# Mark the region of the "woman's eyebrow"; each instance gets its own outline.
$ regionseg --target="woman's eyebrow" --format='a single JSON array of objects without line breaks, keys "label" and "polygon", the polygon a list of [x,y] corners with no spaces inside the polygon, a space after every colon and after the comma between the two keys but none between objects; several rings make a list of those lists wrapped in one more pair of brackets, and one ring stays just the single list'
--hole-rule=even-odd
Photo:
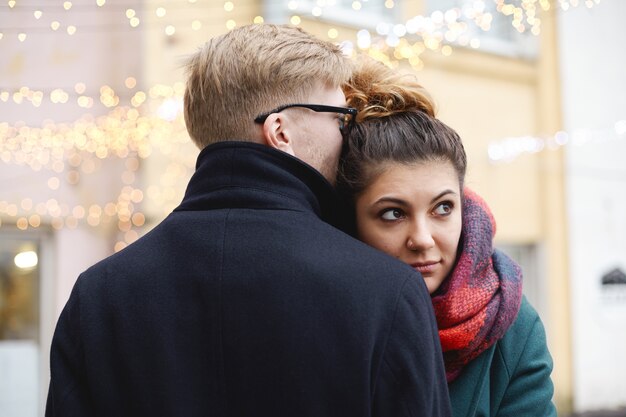
[{"label": "woman's eyebrow", "polygon": [[402,199],[393,197],[388,197],[384,196],[375,201],[374,204],[375,205],[383,203],[393,203],[399,205],[405,206],[408,205],[406,201]]},{"label": "woman's eyebrow", "polygon": [[445,190],[440,193],[431,200],[431,204],[435,202],[442,197],[448,194],[456,194],[453,190],[449,189],[448,189],[446,190]]}]

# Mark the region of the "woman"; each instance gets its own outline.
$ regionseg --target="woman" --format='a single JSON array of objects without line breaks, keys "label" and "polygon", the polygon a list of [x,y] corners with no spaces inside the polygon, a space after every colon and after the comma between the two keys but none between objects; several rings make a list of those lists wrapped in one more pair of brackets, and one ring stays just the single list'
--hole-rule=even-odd
[{"label": "woman", "polygon": [[376,62],[362,61],[345,90],[349,106],[359,109],[357,124],[347,136],[345,154],[342,161],[340,185],[351,198],[355,214],[354,232],[359,239],[409,264],[421,273],[430,292],[437,321],[454,416],[556,416],[552,401],[553,387],[550,377],[552,362],[546,343],[544,328],[536,312],[521,294],[521,272],[517,264],[492,246],[496,224],[485,202],[477,195],[463,186],[466,169],[466,155],[460,139],[456,132],[435,118],[433,105],[427,93],[413,78],[402,76]]}]

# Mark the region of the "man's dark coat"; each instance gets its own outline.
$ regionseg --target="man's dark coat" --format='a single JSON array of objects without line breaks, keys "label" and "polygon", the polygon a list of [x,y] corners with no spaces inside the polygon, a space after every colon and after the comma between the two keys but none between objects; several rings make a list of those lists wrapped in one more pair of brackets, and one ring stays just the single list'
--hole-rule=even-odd
[{"label": "man's dark coat", "polygon": [[181,205],[151,232],[127,248],[88,269],[78,279],[56,327],[51,354],[51,379],[46,416],[150,416],[288,416],[292,417],[447,416],[450,408],[438,336],[429,296],[422,278],[411,268],[359,242],[325,222],[334,216],[336,200],[332,187],[318,172],[295,158],[264,146],[240,142],[225,142],[208,147],[199,156],[197,168]]}]

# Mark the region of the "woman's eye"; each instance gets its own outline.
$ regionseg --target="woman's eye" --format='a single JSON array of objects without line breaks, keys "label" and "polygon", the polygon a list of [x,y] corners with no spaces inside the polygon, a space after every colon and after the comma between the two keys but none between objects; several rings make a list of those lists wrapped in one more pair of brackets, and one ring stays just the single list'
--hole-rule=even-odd
[{"label": "woman's eye", "polygon": [[385,220],[397,220],[401,218],[403,214],[401,210],[397,209],[390,209],[383,211],[381,215],[381,218]]},{"label": "woman's eye", "polygon": [[436,206],[434,212],[436,215],[440,215],[444,216],[448,215],[452,212],[453,208],[453,204],[447,202],[443,202]]}]

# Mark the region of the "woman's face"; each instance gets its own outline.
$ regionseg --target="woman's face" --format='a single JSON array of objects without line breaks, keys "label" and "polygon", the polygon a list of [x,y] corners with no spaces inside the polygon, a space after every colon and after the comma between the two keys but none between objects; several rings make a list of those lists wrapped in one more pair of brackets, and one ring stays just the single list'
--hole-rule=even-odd
[{"label": "woman's face", "polygon": [[356,216],[358,237],[364,242],[397,258],[412,266],[421,273],[431,294],[438,288],[451,271],[454,265],[462,226],[460,185],[457,174],[451,162],[447,161],[424,161],[409,165],[392,162],[386,165],[384,170],[356,200]]}]

